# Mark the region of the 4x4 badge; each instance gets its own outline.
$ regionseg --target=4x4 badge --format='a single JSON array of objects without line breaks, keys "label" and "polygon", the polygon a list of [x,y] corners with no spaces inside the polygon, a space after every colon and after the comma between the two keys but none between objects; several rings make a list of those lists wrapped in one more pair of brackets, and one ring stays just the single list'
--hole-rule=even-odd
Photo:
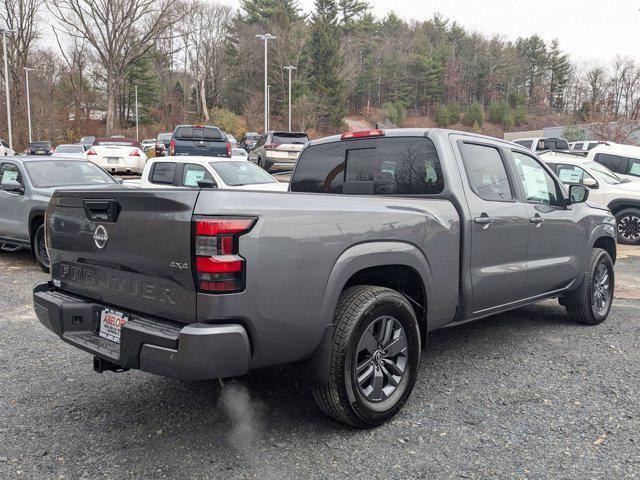
[{"label": "4x4 badge", "polygon": [[105,227],[100,224],[96,229],[93,236],[94,241],[96,246],[100,249],[104,249],[108,241],[108,234]]}]

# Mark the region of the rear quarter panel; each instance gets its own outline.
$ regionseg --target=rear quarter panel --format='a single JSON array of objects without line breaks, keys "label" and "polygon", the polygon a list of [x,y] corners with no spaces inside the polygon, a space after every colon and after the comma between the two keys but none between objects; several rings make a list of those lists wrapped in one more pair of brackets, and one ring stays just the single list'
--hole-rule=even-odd
[{"label": "rear quarter panel", "polygon": [[338,296],[351,274],[361,268],[398,262],[412,267],[421,273],[427,291],[429,325],[439,325],[453,319],[458,299],[459,216],[448,200],[420,197],[372,197],[294,193],[243,192],[219,190],[201,192],[194,213],[198,215],[240,215],[257,216],[259,220],[252,230],[240,239],[240,253],[246,260],[246,290],[238,294],[220,295],[198,294],[198,322],[240,321],[251,333],[253,352],[252,368],[305,359],[313,353],[320,341],[326,326],[331,323]]}]

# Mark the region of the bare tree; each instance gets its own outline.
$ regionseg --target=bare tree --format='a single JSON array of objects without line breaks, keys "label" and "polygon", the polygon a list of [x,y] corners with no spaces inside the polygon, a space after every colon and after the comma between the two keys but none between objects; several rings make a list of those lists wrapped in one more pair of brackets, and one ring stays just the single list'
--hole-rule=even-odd
[{"label": "bare tree", "polygon": [[[18,117],[26,118],[26,106],[24,100],[24,67],[29,66],[28,62],[34,50],[37,41],[40,36],[40,31],[37,27],[38,12],[44,0],[3,0],[0,4],[0,23],[14,31],[8,37],[8,57],[10,82],[13,86],[12,97],[12,103]],[[26,138],[26,128],[18,128],[16,131],[18,142],[23,142]]]},{"label": "bare tree", "polygon": [[144,56],[161,37],[169,34],[172,25],[186,14],[187,9],[180,8],[180,3],[173,0],[57,0],[47,5],[51,12],[69,36],[84,39],[94,48],[105,79],[106,126],[107,134],[114,130],[116,97],[119,85],[125,77],[132,64]]}]

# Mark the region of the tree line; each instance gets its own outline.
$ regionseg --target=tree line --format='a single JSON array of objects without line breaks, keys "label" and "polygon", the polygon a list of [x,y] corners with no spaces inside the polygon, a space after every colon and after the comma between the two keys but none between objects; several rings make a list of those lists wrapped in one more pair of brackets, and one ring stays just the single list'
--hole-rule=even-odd
[{"label": "tree line", "polygon": [[[525,124],[529,115],[558,114],[569,122],[637,121],[640,114],[640,65],[633,59],[616,57],[609,63],[573,63],[556,40],[547,43],[537,35],[512,41],[475,32],[437,14],[427,20],[404,20],[392,13],[377,19],[366,0],[316,0],[312,12],[304,12],[296,0],[242,0],[237,11],[223,4],[202,0],[5,0],[0,7],[0,22],[16,32],[8,36],[9,75],[16,144],[26,143],[26,99],[24,67],[37,68],[30,76],[34,136],[59,141],[75,140],[78,135],[129,132],[134,122],[134,86],[138,87],[141,129],[151,136],[184,122],[213,122],[234,133],[262,130],[263,80],[263,43],[254,36],[269,32],[277,38],[269,42],[268,82],[270,86],[272,126],[285,128],[289,82],[285,66],[293,65],[293,128],[327,134],[341,129],[346,115],[385,118],[400,126],[409,117],[430,117],[441,126],[461,122],[470,128],[480,128],[485,118],[508,129]],[[6,139],[6,117],[1,114],[0,133]]]}]

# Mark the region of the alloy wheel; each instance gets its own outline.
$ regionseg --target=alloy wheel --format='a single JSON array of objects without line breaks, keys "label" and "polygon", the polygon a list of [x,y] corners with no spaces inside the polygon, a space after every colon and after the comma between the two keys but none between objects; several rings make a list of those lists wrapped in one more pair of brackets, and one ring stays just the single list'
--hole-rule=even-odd
[{"label": "alloy wheel", "polygon": [[595,272],[593,280],[592,301],[592,305],[594,312],[601,315],[605,314],[608,308],[612,293],[610,286],[611,286],[611,280],[610,273],[605,263],[600,262],[598,265]]},{"label": "alloy wheel", "polygon": [[640,239],[640,218],[634,215],[628,215],[619,220],[618,227],[618,234],[623,238],[628,241],[636,241]]},{"label": "alloy wheel", "polygon": [[381,316],[373,321],[365,330],[360,337],[355,357],[355,375],[358,389],[365,399],[371,402],[380,402],[386,400],[395,392],[408,371],[408,353],[406,333],[402,325],[396,318],[389,316]]}]

